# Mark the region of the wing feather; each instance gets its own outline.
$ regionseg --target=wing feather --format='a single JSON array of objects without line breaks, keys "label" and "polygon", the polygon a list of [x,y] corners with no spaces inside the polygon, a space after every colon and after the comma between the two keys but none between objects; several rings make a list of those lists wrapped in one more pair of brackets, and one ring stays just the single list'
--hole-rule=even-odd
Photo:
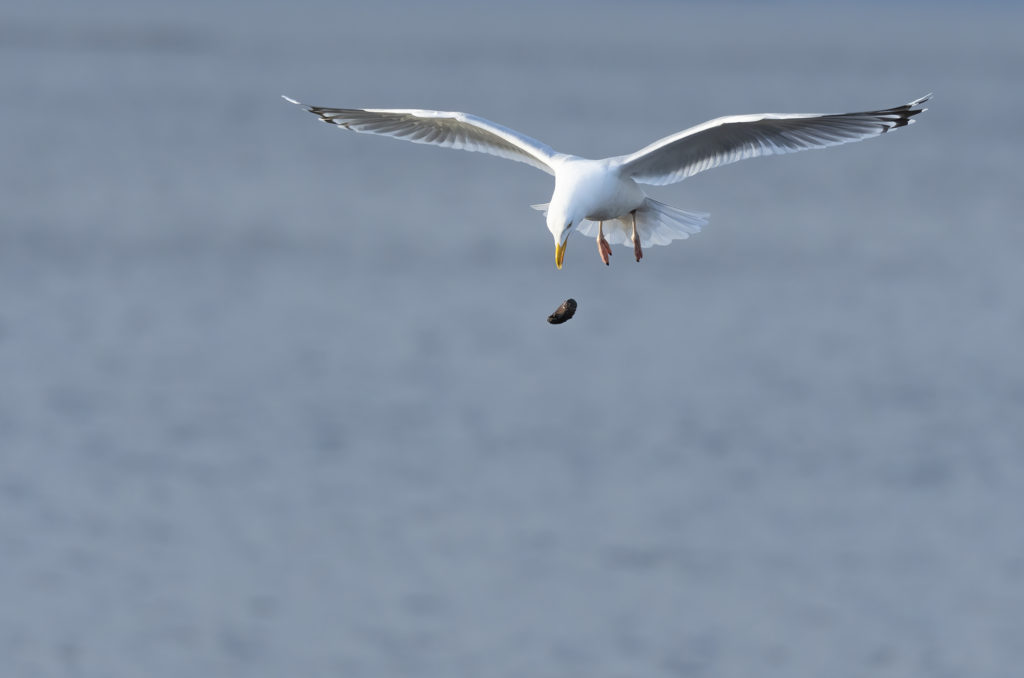
[{"label": "wing feather", "polygon": [[554,161],[559,155],[549,146],[516,131],[480,117],[468,113],[410,109],[352,109],[323,107],[306,105],[288,97],[283,98],[304,108],[326,122],[352,131],[393,137],[418,143],[489,154],[525,163],[554,175]]},{"label": "wing feather", "polygon": [[614,159],[625,173],[639,183],[662,185],[674,183],[709,169],[749,158],[827,147],[866,139],[914,122],[912,117],[926,110],[920,106],[931,98],[930,94],[902,106],[882,110],[832,115],[812,114],[762,114],[729,116],[715,119],[661,139],[635,153]]}]

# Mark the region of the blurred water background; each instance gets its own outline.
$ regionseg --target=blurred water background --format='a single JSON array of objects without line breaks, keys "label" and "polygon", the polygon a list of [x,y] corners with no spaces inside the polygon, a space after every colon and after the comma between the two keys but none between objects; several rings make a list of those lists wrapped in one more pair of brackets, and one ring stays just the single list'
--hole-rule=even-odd
[{"label": "blurred water background", "polygon": [[[557,3],[143,2],[5,3],[0,11],[3,140],[0,174],[0,674],[15,677],[621,677],[648,676],[1011,677],[1024,665],[1024,360],[1024,237],[1020,163],[1024,10],[1014,3]],[[584,157],[616,155],[717,115],[754,112],[839,112],[899,105],[932,90],[937,95],[916,126],[857,145],[731,165],[652,193],[673,205],[713,213],[705,233],[633,261],[624,247],[603,267],[590,238],[572,238],[563,271],[554,270],[552,241],[532,203],[548,201],[551,178],[520,163],[335,131],[278,98],[284,93],[318,105],[470,110]],[[567,296],[580,301],[575,319],[555,328],[544,319]]]}]

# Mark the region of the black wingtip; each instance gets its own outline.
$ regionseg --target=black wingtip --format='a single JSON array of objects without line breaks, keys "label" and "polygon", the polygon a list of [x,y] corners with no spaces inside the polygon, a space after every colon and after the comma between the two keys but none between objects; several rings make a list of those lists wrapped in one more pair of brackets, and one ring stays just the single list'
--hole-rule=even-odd
[{"label": "black wingtip", "polygon": [[286,95],[281,95],[284,100],[288,102],[296,105],[309,112],[315,112],[314,109],[315,107],[308,105]]},{"label": "black wingtip", "polygon": [[914,122],[911,118],[929,109],[920,106],[932,98],[932,94],[930,93],[907,104],[880,112],[880,114],[886,125],[885,131],[906,126]]}]

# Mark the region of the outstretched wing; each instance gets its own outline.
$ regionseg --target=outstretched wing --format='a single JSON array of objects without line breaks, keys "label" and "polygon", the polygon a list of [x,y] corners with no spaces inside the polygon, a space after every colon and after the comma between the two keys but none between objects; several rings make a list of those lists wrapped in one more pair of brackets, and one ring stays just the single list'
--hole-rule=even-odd
[{"label": "outstretched wing", "polygon": [[820,148],[866,139],[914,122],[911,117],[927,110],[919,106],[931,98],[930,94],[902,106],[883,110],[842,114],[758,114],[721,117],[664,138],[632,154],[615,158],[624,173],[641,183],[656,185],[675,183],[700,172],[748,158]]},{"label": "outstretched wing", "polygon": [[529,164],[550,174],[554,174],[553,160],[558,154],[549,146],[513,130],[480,117],[466,113],[410,109],[351,109],[310,106],[285,96],[285,100],[301,106],[324,121],[352,131],[394,137],[414,142],[489,154]]}]

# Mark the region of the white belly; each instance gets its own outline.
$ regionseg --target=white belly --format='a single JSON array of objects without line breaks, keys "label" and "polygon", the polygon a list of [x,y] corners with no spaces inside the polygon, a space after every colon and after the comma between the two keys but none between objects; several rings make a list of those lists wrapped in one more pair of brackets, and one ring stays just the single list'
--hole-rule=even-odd
[{"label": "white belly", "polygon": [[571,161],[560,167],[557,172],[555,189],[552,199],[552,204],[560,203],[566,206],[566,213],[582,215],[584,218],[597,221],[614,219],[628,214],[642,205],[646,195],[631,177],[623,177],[608,167],[604,162],[580,159]]}]

